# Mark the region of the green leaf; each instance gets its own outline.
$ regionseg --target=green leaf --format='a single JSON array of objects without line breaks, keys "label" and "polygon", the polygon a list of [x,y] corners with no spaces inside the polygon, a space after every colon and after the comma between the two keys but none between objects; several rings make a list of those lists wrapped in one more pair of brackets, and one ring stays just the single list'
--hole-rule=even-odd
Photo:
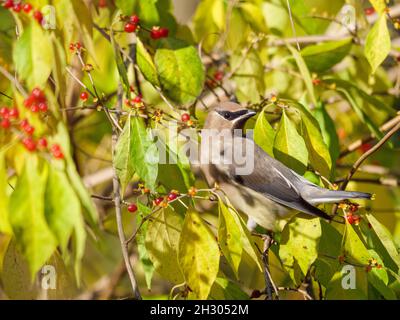
[{"label": "green leaf", "polygon": [[354,97],[353,96],[349,91],[343,88],[337,88],[337,91],[343,95],[348,101],[350,104],[352,108],[360,119],[361,121],[365,123],[370,131],[379,139],[383,137],[383,133],[379,130],[379,128],[365,112],[361,108]]},{"label": "green leaf", "polygon": [[311,113],[303,107],[303,111],[301,115],[302,123],[303,135],[307,146],[309,157],[309,161],[313,167],[317,171],[324,176],[329,178],[331,175],[332,162],[328,147],[324,141],[320,128],[318,123]]},{"label": "green leaf", "polygon": [[139,68],[146,80],[147,80],[152,84],[156,86],[160,86],[159,79],[158,81],[157,71],[152,58],[144,46],[142,42],[139,38],[137,38],[136,51],[136,58],[137,64]]},{"label": "green leaf", "polygon": [[301,50],[301,54],[309,70],[313,72],[323,72],[329,69],[344,59],[349,52],[351,48],[352,44],[352,38],[342,40],[338,41],[333,41],[322,43],[315,45],[311,45]]},{"label": "green leaf", "polygon": [[113,32],[111,30],[110,35],[111,43],[113,47],[115,60],[116,61],[117,69],[125,91],[127,97],[131,96],[130,95],[130,86],[128,78],[126,66],[123,59],[121,52],[119,50],[118,46],[115,41]]},{"label": "green leaf", "polygon": [[243,248],[243,254],[246,253],[255,263],[261,272],[262,268],[262,264],[259,253],[255,245],[251,235],[245,223],[239,214],[229,201],[227,198],[225,198],[226,204],[219,198],[219,206],[220,210],[224,212],[226,217],[230,213],[230,217],[234,219],[236,223],[236,225],[240,227],[241,239],[241,245]]},{"label": "green leaf", "polygon": [[376,12],[380,14],[383,13],[386,7],[386,1],[384,0],[369,0],[369,1],[372,5],[374,8]]},{"label": "green leaf", "polygon": [[231,58],[231,69],[236,71],[235,72],[232,78],[236,85],[236,94],[240,102],[257,102],[260,100],[260,96],[264,95],[265,90],[264,75],[264,67],[257,50],[251,50],[247,55],[244,61],[242,52],[235,52]]},{"label": "green leaf", "polygon": [[137,234],[136,240],[139,257],[140,262],[141,261],[145,275],[146,284],[149,290],[151,289],[151,283],[153,275],[155,269],[145,245],[145,241],[148,228],[148,221],[142,221],[147,215],[151,214],[151,209],[140,202],[137,202],[138,207],[140,214],[137,215],[137,226],[141,226]]},{"label": "green leaf", "polygon": [[134,174],[135,170],[135,165],[132,160],[133,147],[131,136],[132,138],[132,126],[131,122],[133,117],[129,116],[126,122],[122,132],[119,137],[115,149],[113,163],[120,181],[122,190],[124,190],[132,178]]},{"label": "green leaf", "polygon": [[313,110],[314,116],[318,122],[321,129],[322,134],[324,142],[328,146],[331,159],[334,165],[339,156],[340,152],[339,141],[336,130],[335,125],[332,119],[326,110],[325,105],[321,103]]},{"label": "green leaf", "polygon": [[367,59],[371,67],[371,73],[375,73],[375,72],[378,67],[385,59],[389,53],[391,49],[391,41],[389,31],[387,27],[386,15],[382,14],[375,23],[374,25],[367,35],[364,52]]},{"label": "green leaf", "polygon": [[[62,122],[59,122],[57,128],[57,134],[54,140],[58,142],[64,152],[65,159],[66,165],[66,172],[71,183],[75,191],[81,202],[82,207],[85,208],[83,212],[86,220],[90,225],[94,231],[98,231],[98,214],[91,197],[88,191],[84,185],[80,176],[77,171],[75,164],[71,156],[69,134],[65,126]],[[79,241],[82,247],[84,247],[84,241]],[[84,239],[83,235],[79,239]],[[82,250],[85,248],[81,248],[81,252]],[[83,234],[85,234],[84,229]]]},{"label": "green leaf", "polygon": [[303,276],[307,274],[310,267],[318,257],[318,247],[321,234],[321,224],[319,218],[304,218],[297,216],[289,221],[285,226],[282,232],[281,237],[279,253],[280,258],[284,267],[289,273],[292,279],[297,283],[302,280],[303,277],[299,279],[295,276],[296,272],[295,267],[299,267]]},{"label": "green leaf", "polygon": [[222,300],[249,300],[249,295],[244,292],[240,287],[240,286],[233,282],[225,278],[217,277],[212,287],[210,292],[209,299]]},{"label": "green leaf", "polygon": [[327,286],[326,291],[325,298],[328,300],[368,300],[368,286],[367,275],[364,269],[355,267],[355,279],[356,285],[355,289],[344,289],[342,285],[343,276],[349,275],[345,272],[342,273],[342,268],[338,269]]},{"label": "green leaf", "polygon": [[274,143],[274,154],[277,159],[292,169],[301,174],[303,174],[306,170],[307,165],[308,161],[308,152],[304,140],[298,133],[295,126],[292,122],[287,116],[285,111],[283,111],[282,116],[276,135]]},{"label": "green leaf", "polygon": [[56,248],[57,242],[48,225],[47,225],[44,213],[44,202],[45,188],[47,176],[47,167],[43,166],[42,170],[39,169],[38,158],[34,156],[30,156],[25,163],[22,173],[17,182],[15,189],[10,198],[9,209],[12,214],[10,217],[10,221],[18,246],[28,263],[32,279],[34,278],[35,274],[50,257]]},{"label": "green leaf", "polygon": [[301,75],[302,75],[311,103],[315,106],[317,105],[317,101],[315,96],[313,82],[312,84],[312,79],[308,68],[303,58],[300,53],[296,49],[289,45],[288,46],[288,47],[292,55],[295,60]]},{"label": "green leaf", "polygon": [[273,148],[275,137],[275,132],[274,130],[268,121],[265,116],[264,110],[262,111],[261,111],[256,121],[256,123],[254,129],[254,140],[257,145],[258,145],[267,153],[272,157],[274,156],[273,152]]},{"label": "green leaf", "polygon": [[255,32],[260,32],[267,33],[268,29],[266,25],[265,19],[263,15],[261,5],[249,2],[244,2],[238,4],[239,9],[247,24],[249,24],[251,27]]},{"label": "green leaf", "polygon": [[181,284],[184,278],[178,262],[178,252],[179,240],[182,228],[182,217],[169,208],[165,208],[154,214],[152,219],[148,223],[146,236],[145,239],[145,244],[147,251],[156,271],[167,280],[177,284]]},{"label": "green leaf", "polygon": [[158,162],[159,156],[157,147],[152,138],[150,131],[146,129],[142,118],[134,117],[131,120],[132,129],[131,130],[131,149],[132,153],[130,154],[131,160],[134,164],[135,170],[141,179],[143,179],[146,185],[149,189],[154,190],[158,171]]},{"label": "green leaf", "polygon": [[80,202],[65,173],[50,166],[49,169],[45,195],[45,217],[50,229],[55,236],[63,252],[66,251],[69,239],[72,233],[76,219],[79,219],[81,211]]},{"label": "green leaf", "polygon": [[22,79],[26,80],[30,88],[37,86],[39,87],[43,87],[51,73],[53,62],[53,49],[51,41],[48,35],[36,21],[33,21],[24,31],[16,43],[13,52],[13,58],[17,72]]},{"label": "green leaf", "polygon": [[8,180],[6,168],[5,157],[5,152],[0,150],[0,233],[4,233],[11,234],[12,230],[9,221],[9,212],[8,208],[9,202],[9,197],[7,193],[8,184]]},{"label": "green leaf", "polygon": [[195,37],[198,42],[202,42],[204,48],[207,52],[211,51],[213,47],[217,42],[219,38],[217,34],[225,28],[225,24],[226,18],[225,19],[226,12],[224,0],[204,0],[199,3],[196,10],[193,21]]},{"label": "green leaf", "polygon": [[129,117],[120,136],[115,149],[114,160],[114,165],[117,171],[118,176],[121,182],[122,188],[124,190],[135,172],[144,180],[148,188],[154,190],[158,169],[158,151],[156,146],[146,129],[142,119],[138,117],[129,116]]},{"label": "green leaf", "polygon": [[178,254],[179,262],[185,278],[186,283],[199,299],[207,299],[213,284],[216,279],[218,273],[220,256],[218,245],[212,232],[204,223],[198,214],[192,211],[186,213],[179,244],[179,250]]},{"label": "green leaf", "polygon": [[373,229],[392,260],[396,263],[397,267],[400,268],[400,255],[398,251],[391,235],[389,231],[371,214],[367,213],[366,216]]},{"label": "green leaf", "polygon": [[220,246],[222,252],[237,277],[242,254],[243,250],[242,243],[242,232],[240,224],[238,226],[237,220],[235,217],[236,213],[229,209],[220,201],[219,209],[218,232],[218,242]]},{"label": "green leaf", "polygon": [[171,99],[178,103],[185,104],[193,102],[201,92],[205,77],[204,69],[196,48],[180,40],[169,38],[163,41],[164,47],[157,50],[154,58],[156,67],[159,75],[159,79],[163,90]]},{"label": "green leaf", "polygon": [[120,9],[123,15],[131,15],[134,13],[134,9],[138,0],[116,0],[115,3],[116,7]]}]

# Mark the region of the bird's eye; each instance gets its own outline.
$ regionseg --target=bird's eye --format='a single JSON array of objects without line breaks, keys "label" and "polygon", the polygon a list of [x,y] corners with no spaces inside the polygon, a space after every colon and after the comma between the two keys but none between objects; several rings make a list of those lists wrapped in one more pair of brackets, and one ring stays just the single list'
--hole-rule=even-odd
[{"label": "bird's eye", "polygon": [[229,120],[231,117],[231,113],[229,112],[223,112],[222,115],[225,119]]}]

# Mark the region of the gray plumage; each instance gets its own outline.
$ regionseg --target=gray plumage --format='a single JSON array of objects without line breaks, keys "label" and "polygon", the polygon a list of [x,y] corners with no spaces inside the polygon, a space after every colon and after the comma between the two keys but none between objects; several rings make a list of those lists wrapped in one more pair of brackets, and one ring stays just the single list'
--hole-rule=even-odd
[{"label": "gray plumage", "polygon": [[[287,209],[282,208],[282,206],[290,208],[315,216],[330,220],[330,216],[315,206],[324,203],[337,203],[346,199],[371,198],[371,194],[367,193],[329,190],[315,185],[292,170],[277,160],[271,157],[261,148],[252,141],[244,137],[237,137],[232,144],[219,144],[209,147],[219,149],[221,156],[231,148],[237,148],[238,144],[252,143],[254,147],[254,169],[248,174],[237,174],[238,163],[224,164],[202,164],[201,168],[209,184],[218,183],[235,207],[252,217],[257,223],[268,229],[272,229],[276,219],[288,217],[289,213]],[[242,128],[248,118],[256,113],[243,108],[237,104],[228,102],[220,104],[209,114],[205,124],[205,129],[228,129],[233,130]],[[201,152],[210,152],[202,147]]]}]

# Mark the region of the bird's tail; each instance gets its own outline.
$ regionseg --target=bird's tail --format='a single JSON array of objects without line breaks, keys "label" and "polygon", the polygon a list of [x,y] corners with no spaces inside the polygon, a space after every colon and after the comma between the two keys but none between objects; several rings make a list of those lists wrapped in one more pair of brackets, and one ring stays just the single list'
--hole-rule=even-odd
[{"label": "bird's tail", "polygon": [[340,191],[330,190],[322,190],[324,191],[319,193],[317,192],[313,193],[311,199],[307,199],[310,203],[314,205],[324,203],[336,203],[349,199],[372,199],[373,195],[369,193],[359,192]]}]

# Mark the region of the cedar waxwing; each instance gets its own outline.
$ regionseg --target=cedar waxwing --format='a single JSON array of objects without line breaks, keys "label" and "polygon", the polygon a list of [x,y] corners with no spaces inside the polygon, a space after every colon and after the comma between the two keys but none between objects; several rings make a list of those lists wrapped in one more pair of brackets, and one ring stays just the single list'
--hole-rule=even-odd
[{"label": "cedar waxwing", "polygon": [[[204,174],[207,182],[211,187],[217,184],[233,205],[237,209],[246,214],[261,226],[269,230],[274,229],[276,219],[289,217],[291,213],[287,208],[291,208],[308,214],[330,220],[331,216],[314,206],[323,203],[337,203],[347,199],[353,199],[360,198],[371,199],[372,194],[359,192],[336,191],[322,188],[312,183],[283,164],[270,156],[251,139],[234,133],[236,129],[242,130],[246,121],[257,113],[232,102],[225,102],[218,105],[209,112],[202,133],[202,142],[200,151],[201,157],[200,167]],[[236,156],[244,156],[247,162],[252,162],[251,171],[243,172],[243,161],[239,164]],[[231,138],[227,140],[226,132]],[[215,160],[215,155],[221,156]]]}]

